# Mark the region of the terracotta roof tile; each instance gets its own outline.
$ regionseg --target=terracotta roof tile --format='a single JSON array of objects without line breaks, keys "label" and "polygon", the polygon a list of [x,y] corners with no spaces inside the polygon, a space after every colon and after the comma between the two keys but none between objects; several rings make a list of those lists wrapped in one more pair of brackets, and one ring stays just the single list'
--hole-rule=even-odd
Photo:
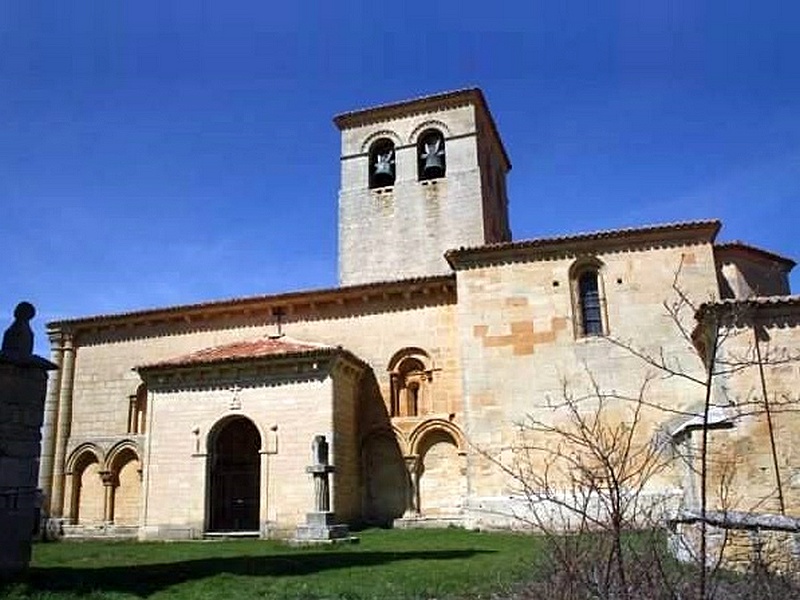
[{"label": "terracotta roof tile", "polygon": [[697,221],[678,222],[639,227],[613,229],[551,237],[537,238],[526,240],[498,243],[471,247],[463,247],[445,252],[445,257],[453,268],[460,258],[487,256],[505,251],[528,250],[550,250],[558,248],[567,248],[572,244],[600,241],[609,241],[642,238],[656,240],[658,236],[666,236],[670,234],[696,232],[713,241],[721,225],[719,220],[701,220]]},{"label": "terracotta roof tile", "polygon": [[733,240],[733,241],[715,244],[715,249],[723,251],[727,250],[742,251],[747,253],[759,255],[765,258],[786,264],[790,268],[794,267],[797,263],[792,259],[764,249],[748,244],[739,240]]},{"label": "terracotta roof tile", "polygon": [[416,286],[437,285],[455,285],[454,275],[434,275],[395,280],[391,280],[339,287],[304,290],[264,295],[245,296],[197,303],[175,305],[164,307],[95,315],[83,317],[55,320],[47,323],[48,329],[56,329],[63,326],[85,326],[129,319],[163,318],[170,315],[179,317],[187,312],[208,309],[228,310],[250,307],[273,302],[279,305],[287,303],[309,301],[319,301],[348,296],[358,296],[385,290],[390,291],[400,287],[409,288]]},{"label": "terracotta roof tile", "polygon": [[148,369],[218,363],[270,357],[295,357],[307,354],[320,353],[329,353],[339,350],[333,346],[300,341],[285,336],[281,337],[266,337],[256,340],[242,341],[206,348],[184,355],[158,362],[137,367],[137,369]]},{"label": "terracotta roof tile", "polygon": [[784,296],[769,296],[755,297],[747,299],[728,299],[704,303],[699,307],[696,313],[696,317],[699,321],[706,314],[714,312],[721,312],[730,311],[734,309],[761,308],[800,308],[800,295],[788,295]]}]

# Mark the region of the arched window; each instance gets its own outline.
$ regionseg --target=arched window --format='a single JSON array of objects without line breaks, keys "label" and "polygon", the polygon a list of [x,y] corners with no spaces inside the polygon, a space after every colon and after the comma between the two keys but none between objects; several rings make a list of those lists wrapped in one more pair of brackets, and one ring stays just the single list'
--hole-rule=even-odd
[{"label": "arched window", "polygon": [[395,163],[395,147],[393,142],[387,138],[380,138],[373,143],[370,149],[369,156],[369,188],[371,189],[390,186],[394,185],[396,172]]},{"label": "arched window", "polygon": [[397,352],[390,363],[391,397],[390,413],[392,417],[414,417],[431,412],[430,384],[432,379],[432,370],[428,364],[430,359],[424,351],[416,348],[408,348]]},{"label": "arched window", "polygon": [[602,320],[598,281],[598,275],[596,271],[585,271],[579,278],[578,282],[579,296],[579,301],[581,312],[582,333],[585,335],[602,335],[603,331]]},{"label": "arched window", "polygon": [[588,259],[575,264],[571,270],[571,275],[573,299],[573,307],[576,335],[580,337],[601,336],[607,334],[607,328],[605,318],[605,304],[603,293],[601,273],[602,263],[596,259]]},{"label": "arched window", "polygon": [[418,180],[422,181],[444,177],[446,172],[446,161],[445,142],[443,134],[439,131],[435,129],[428,129],[419,136],[417,145],[418,169]]}]

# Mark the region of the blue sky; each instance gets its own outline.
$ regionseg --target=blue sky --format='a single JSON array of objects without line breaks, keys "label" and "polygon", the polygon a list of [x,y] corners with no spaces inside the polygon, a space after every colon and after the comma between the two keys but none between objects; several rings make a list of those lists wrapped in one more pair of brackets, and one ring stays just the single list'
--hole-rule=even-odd
[{"label": "blue sky", "polygon": [[[339,139],[330,117],[347,110],[463,87],[483,88],[514,166],[508,181],[514,239],[700,218],[723,219],[722,240],[740,239],[800,260],[800,3],[791,1],[581,2],[348,2],[57,1],[0,2],[0,314],[8,315],[23,297],[37,304],[37,350],[46,353],[42,327],[47,320],[281,291],[333,286],[336,282],[336,200],[339,172]],[[800,273],[793,275],[793,289],[800,290]]]}]

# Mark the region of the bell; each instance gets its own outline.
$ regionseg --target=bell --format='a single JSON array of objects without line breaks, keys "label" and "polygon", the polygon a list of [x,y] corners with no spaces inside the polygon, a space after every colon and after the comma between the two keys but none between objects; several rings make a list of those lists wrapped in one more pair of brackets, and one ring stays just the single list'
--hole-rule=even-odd
[{"label": "bell", "polygon": [[425,176],[429,178],[441,177],[444,173],[444,166],[442,156],[438,154],[428,154],[426,158],[425,157],[424,172]]},{"label": "bell", "polygon": [[437,138],[434,142],[425,144],[425,151],[422,156],[424,162],[423,171],[425,178],[434,178],[443,176],[445,171],[444,162],[444,151],[441,147],[441,139]]},{"label": "bell", "polygon": [[390,152],[385,154],[377,154],[374,166],[374,177],[376,182],[387,185],[392,185],[394,178],[394,173],[392,161],[392,153]]}]

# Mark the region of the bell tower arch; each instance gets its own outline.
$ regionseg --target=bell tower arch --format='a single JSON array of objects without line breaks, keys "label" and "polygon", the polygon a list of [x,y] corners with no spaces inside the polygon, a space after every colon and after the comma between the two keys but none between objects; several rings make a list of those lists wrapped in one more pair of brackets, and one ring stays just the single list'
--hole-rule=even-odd
[{"label": "bell tower arch", "polygon": [[511,166],[482,93],[479,89],[467,89],[342,114],[333,119],[341,133],[341,180],[339,196],[339,284],[349,285],[450,273],[444,254],[448,249],[511,241],[505,180]]}]

